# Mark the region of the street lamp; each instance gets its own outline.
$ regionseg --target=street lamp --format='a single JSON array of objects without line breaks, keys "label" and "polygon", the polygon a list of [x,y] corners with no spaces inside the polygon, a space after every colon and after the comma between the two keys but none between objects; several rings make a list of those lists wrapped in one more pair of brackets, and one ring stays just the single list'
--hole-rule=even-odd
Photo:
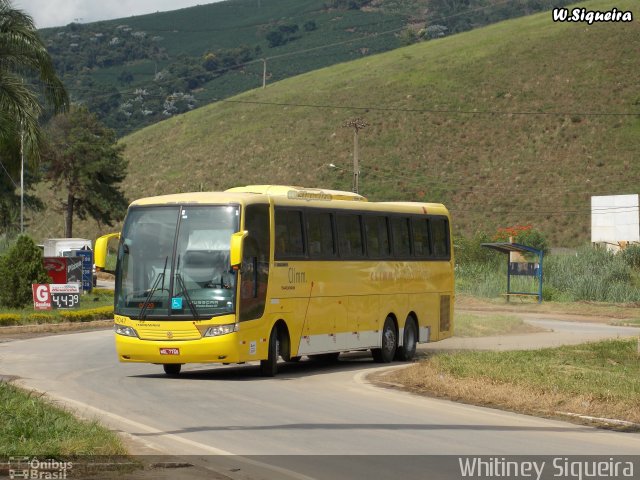
[{"label": "street lamp", "polygon": [[346,122],[342,125],[345,128],[349,128],[349,127],[354,129],[354,144],[353,167],[353,183],[352,190],[354,193],[358,193],[359,187],[359,176],[360,172],[359,168],[358,147],[358,131],[370,125],[362,119],[358,117],[358,118],[353,119]]}]

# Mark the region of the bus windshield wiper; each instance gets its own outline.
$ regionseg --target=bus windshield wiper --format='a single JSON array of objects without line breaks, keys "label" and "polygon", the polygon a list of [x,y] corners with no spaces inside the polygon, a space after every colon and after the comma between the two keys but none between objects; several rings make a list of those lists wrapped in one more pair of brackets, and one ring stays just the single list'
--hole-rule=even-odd
[{"label": "bus windshield wiper", "polygon": [[183,279],[179,272],[180,256],[178,256],[175,277],[177,281],[183,295],[191,312],[195,319],[199,319],[200,317],[194,304],[191,299]]},{"label": "bus windshield wiper", "polygon": [[158,288],[159,285],[162,284],[162,288],[164,288],[164,282],[165,276],[168,260],[168,255],[165,259],[164,267],[161,273],[158,274],[142,305],[139,315],[139,318],[142,319],[146,318],[146,313],[151,299]]}]

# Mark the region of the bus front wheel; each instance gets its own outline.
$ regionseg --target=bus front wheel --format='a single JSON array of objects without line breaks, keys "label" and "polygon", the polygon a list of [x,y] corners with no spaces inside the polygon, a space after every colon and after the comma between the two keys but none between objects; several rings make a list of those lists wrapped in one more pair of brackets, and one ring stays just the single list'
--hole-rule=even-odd
[{"label": "bus front wheel", "polygon": [[269,340],[268,351],[268,359],[260,361],[260,368],[262,376],[269,377],[274,377],[277,373],[277,363],[279,355],[279,346],[280,342],[278,336],[278,332],[277,327],[274,327],[271,332]]},{"label": "bus front wheel", "polygon": [[381,348],[372,349],[372,354],[375,361],[379,363],[388,363],[392,361],[395,355],[397,347],[397,336],[395,326],[393,319],[390,316],[386,318],[382,332]]}]

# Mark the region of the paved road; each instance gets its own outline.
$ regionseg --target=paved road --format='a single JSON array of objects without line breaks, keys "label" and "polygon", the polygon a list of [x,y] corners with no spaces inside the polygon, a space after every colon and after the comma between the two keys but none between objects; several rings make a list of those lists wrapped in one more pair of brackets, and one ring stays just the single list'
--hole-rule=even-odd
[{"label": "paved road", "polygon": [[[199,461],[232,478],[302,478],[302,474],[315,478],[356,478],[348,472],[359,471],[359,478],[389,478],[404,472],[406,478],[417,478],[424,467],[418,460],[387,460],[379,455],[502,455],[511,454],[532,455],[639,454],[640,435],[609,432],[563,422],[543,419],[423,397],[375,387],[367,383],[365,376],[379,367],[365,354],[349,354],[337,365],[327,366],[305,361],[283,366],[281,374],[273,379],[261,379],[257,365],[233,366],[187,366],[180,378],[166,378],[157,365],[117,364],[112,331],[93,332],[37,338],[0,344],[0,374],[18,375],[23,385],[43,391],[75,408],[83,415],[93,417],[135,438],[148,452],[157,451],[181,455],[198,455]],[[571,328],[570,337],[582,329],[597,329],[592,337],[635,333],[639,330],[598,330],[597,326],[562,323],[551,325],[557,330]],[[433,349],[457,341],[452,340],[428,346]],[[269,457],[228,458],[226,454]]]},{"label": "paved road", "polygon": [[115,287],[115,281],[113,280],[104,279],[98,278],[97,281],[96,287],[101,288],[110,289],[114,289]]},{"label": "paved road", "polygon": [[586,323],[571,321],[562,321],[538,318],[534,315],[528,314],[525,322],[543,329],[547,331],[537,333],[469,338],[456,337],[424,346],[428,350],[436,351],[449,350],[522,350],[576,344],[610,338],[640,336],[640,328],[615,326],[599,323]]}]

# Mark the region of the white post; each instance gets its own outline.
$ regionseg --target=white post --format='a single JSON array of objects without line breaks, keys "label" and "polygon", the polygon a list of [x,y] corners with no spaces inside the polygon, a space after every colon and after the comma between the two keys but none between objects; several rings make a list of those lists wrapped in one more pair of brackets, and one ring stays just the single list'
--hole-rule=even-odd
[{"label": "white post", "polygon": [[20,185],[20,234],[24,233],[24,132],[21,128],[21,140],[20,144],[21,156],[21,162]]}]

